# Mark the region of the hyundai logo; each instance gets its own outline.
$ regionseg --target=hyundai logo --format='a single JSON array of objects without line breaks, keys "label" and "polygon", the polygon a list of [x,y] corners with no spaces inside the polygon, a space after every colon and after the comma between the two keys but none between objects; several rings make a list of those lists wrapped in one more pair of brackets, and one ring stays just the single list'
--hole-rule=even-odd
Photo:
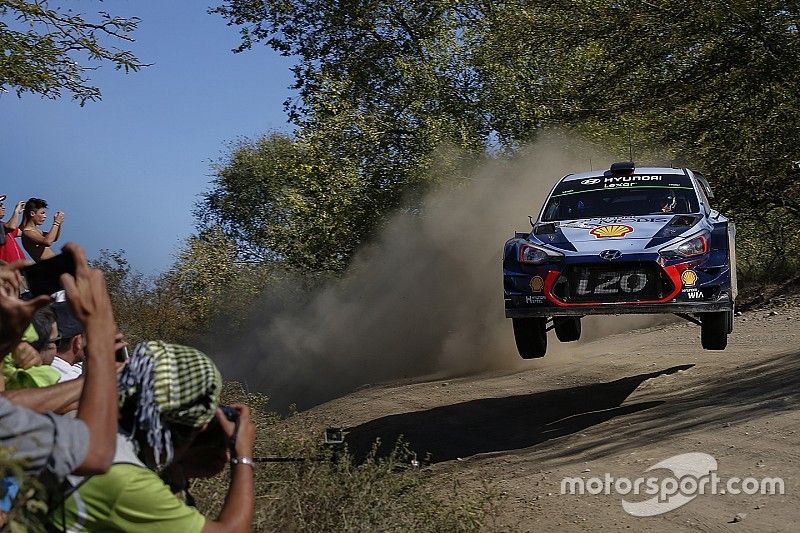
[{"label": "hyundai logo", "polygon": [[593,185],[599,183],[601,180],[597,178],[588,178],[590,179],[585,179],[580,182],[581,184],[586,185]]},{"label": "hyundai logo", "polygon": [[601,258],[611,261],[619,258],[622,256],[622,252],[618,250],[604,250],[599,254]]}]

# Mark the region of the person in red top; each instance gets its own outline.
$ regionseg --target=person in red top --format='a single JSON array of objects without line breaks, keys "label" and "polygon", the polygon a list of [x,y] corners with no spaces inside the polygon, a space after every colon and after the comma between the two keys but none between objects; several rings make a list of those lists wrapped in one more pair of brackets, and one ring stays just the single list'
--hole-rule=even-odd
[{"label": "person in red top", "polygon": [[[21,234],[19,223],[20,215],[25,205],[25,201],[21,201],[16,204],[13,214],[10,219],[2,224],[3,237],[0,241],[0,260],[10,264],[16,261],[25,259],[25,255],[16,240]],[[5,205],[6,195],[0,195],[0,222],[5,216]]]}]

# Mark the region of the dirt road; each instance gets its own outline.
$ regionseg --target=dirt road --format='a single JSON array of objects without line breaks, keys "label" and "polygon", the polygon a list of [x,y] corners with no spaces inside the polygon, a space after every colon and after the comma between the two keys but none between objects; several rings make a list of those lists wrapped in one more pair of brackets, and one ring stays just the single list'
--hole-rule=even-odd
[{"label": "dirt road", "polygon": [[[443,381],[372,386],[315,408],[305,414],[320,423],[351,426],[348,442],[357,453],[363,453],[378,436],[386,444],[402,434],[420,454],[430,452],[431,473],[449,486],[455,475],[467,490],[477,490],[485,479],[501,494],[498,529],[533,531],[591,529],[653,531],[675,530],[798,531],[800,524],[800,309],[795,303],[749,312],[738,318],[728,349],[722,352],[703,351],[699,346],[699,327],[685,323],[676,323],[607,337],[561,351],[539,361],[527,362],[518,370]],[[622,509],[620,494],[578,495],[560,494],[563,477],[641,477],[649,467],[669,457],[692,452],[710,454],[718,463],[718,477],[781,477],[785,484],[785,495],[701,495],[680,508],[649,518],[631,516]],[[627,500],[647,499],[642,495]]]}]

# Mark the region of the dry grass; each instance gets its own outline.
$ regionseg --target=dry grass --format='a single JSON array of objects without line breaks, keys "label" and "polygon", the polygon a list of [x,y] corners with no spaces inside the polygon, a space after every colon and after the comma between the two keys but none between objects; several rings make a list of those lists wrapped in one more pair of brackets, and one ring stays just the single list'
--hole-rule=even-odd
[{"label": "dry grass", "polygon": [[[428,469],[409,466],[413,456],[402,443],[387,457],[379,458],[372,456],[357,465],[346,452],[334,452],[321,446],[309,427],[296,427],[272,413],[257,417],[258,445],[255,455],[271,453],[308,458],[306,462],[259,464],[256,470],[256,502],[253,529],[259,531],[469,531],[489,529],[493,523],[495,495],[489,487],[477,494],[463,492],[455,481],[448,487],[442,487],[440,477],[434,482]],[[215,517],[224,501],[228,473],[224,472],[218,478],[194,481],[192,490],[201,511]],[[263,396],[245,394],[240,387],[229,386],[225,396],[226,402],[246,400],[263,414],[266,400]]]}]

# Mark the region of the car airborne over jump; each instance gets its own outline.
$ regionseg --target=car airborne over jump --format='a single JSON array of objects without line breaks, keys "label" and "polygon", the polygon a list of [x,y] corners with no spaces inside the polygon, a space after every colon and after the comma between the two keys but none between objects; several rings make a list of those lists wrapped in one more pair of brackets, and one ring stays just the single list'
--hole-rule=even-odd
[{"label": "car airborne over jump", "polygon": [[700,325],[703,349],[723,350],[733,326],[733,311],[737,291],[735,265],[735,225],[709,205],[713,195],[708,182],[700,173],[678,168],[638,168],[631,162],[613,164],[609,170],[567,175],[555,185],[529,233],[518,233],[505,244],[503,262],[506,317],[511,318],[518,351],[523,358],[543,357],[547,347],[547,331],[554,328],[559,341],[578,341],[581,333],[581,318],[586,315],[609,314],[674,314]]}]

